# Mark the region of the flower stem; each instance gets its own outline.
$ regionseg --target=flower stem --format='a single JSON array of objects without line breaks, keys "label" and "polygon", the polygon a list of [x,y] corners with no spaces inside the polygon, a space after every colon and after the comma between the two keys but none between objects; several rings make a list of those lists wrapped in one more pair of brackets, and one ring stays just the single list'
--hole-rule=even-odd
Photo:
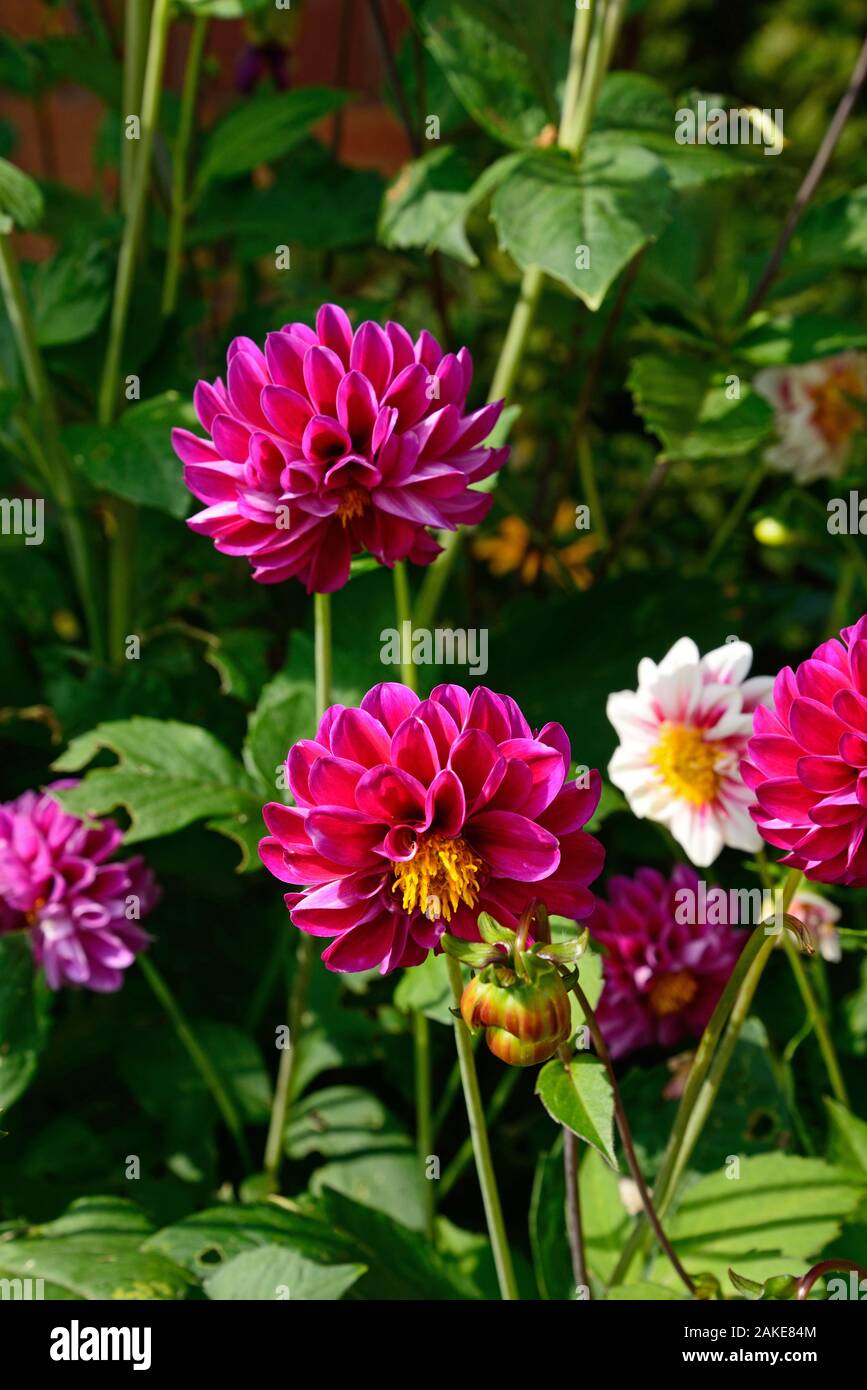
[{"label": "flower stem", "polygon": [[563,1126],[564,1147],[563,1152],[566,1201],[567,1227],[571,1258],[573,1278],[576,1286],[584,1288],[588,1291],[588,1298],[592,1297],[586,1263],[581,1215],[579,1169],[579,1141],[574,1132]]},{"label": "flower stem", "polygon": [[[746,943],[701,1038],[692,1063],[654,1188],[653,1198],[658,1214],[664,1217],[676,1192],[678,1182],[709,1115],[763,971],[777,940],[762,924],[757,926]],[[635,1257],[646,1246],[647,1228],[639,1221],[622,1252],[611,1281],[614,1285],[623,1281]],[[801,878],[800,870],[790,870],[783,889],[783,911],[787,911]]]},{"label": "flower stem", "polygon": [[707,571],[711,570],[714,564],[739,526],[767,471],[766,465],[762,459],[748,475],[740,494],[733,507],[728,510],[707,551],[704,562],[703,569]]},{"label": "flower stem", "polygon": [[[412,1015],[413,1031],[416,1120],[416,1135],[419,1167],[422,1178],[426,1234],[431,1241],[434,1237],[435,1225],[436,1190],[434,1184],[426,1175],[426,1166],[433,1147],[432,1098],[432,1082],[429,1020],[421,1010],[414,1010]],[[417,688],[416,672],[411,653],[404,655],[403,631],[406,621],[412,626],[412,606],[406,561],[400,561],[395,564],[393,572],[396,619],[401,651],[401,674],[403,682],[414,692]]]},{"label": "flower stem", "polygon": [[71,569],[84,613],[92,652],[98,660],[104,655],[101,613],[94,566],[95,550],[79,507],[78,492],[63,449],[54,398],[38,343],[17,260],[9,234],[0,234],[0,286],[26,383],[38,417],[38,430],[32,433],[28,422],[23,422],[22,434],[35,463],[51,487],[53,499],[61,510],[62,527]]},{"label": "flower stem", "polygon": [[[268,1190],[273,1193],[279,1192],[284,1140],[298,1056],[298,1044],[303,1023],[313,959],[313,940],[306,932],[298,932],[294,970],[286,1007],[288,1031],[287,1045],[281,1051],[265,1149],[263,1168]],[[315,593],[314,598],[314,652],[316,716],[317,726],[327,707],[331,704],[332,664],[331,600],[329,594]]]},{"label": "flower stem", "polygon": [[[128,195],[125,199],[125,222],[118,260],[105,361],[98,396],[97,415],[100,425],[109,425],[115,416],[119,384],[121,359],[132,291],[135,267],[141,243],[154,138],[158,121],[163,72],[170,19],[171,0],[154,0],[143,79],[140,119],[140,147],[130,159]],[[109,656],[117,665],[123,660],[125,640],[130,628],[135,567],[135,508],[128,500],[112,497],[109,539]],[[130,92],[139,60],[139,52],[127,52],[126,63],[132,70],[128,84]]]},{"label": "flower stem", "polygon": [[[122,98],[123,104],[122,118],[137,113],[141,98],[150,5],[150,0],[126,0],[124,10],[124,61]],[[132,187],[132,173],[136,158],[138,141],[123,139],[121,155],[121,206],[126,214],[128,210]]]},{"label": "flower stem", "polygon": [[784,931],[784,947],[800,993],[816,1036],[825,1064],[829,1079],[835,1098],[846,1107],[851,1107],[841,1070],[824,1014],[819,1004],[799,951]]},{"label": "flower stem", "polygon": [[[507,1066],[493,1093],[485,1113],[486,1123],[489,1127],[494,1124],[509,1098],[521,1074],[519,1069]],[[448,1166],[439,1185],[439,1196],[443,1201],[463,1173],[466,1167],[473,1157],[472,1139],[468,1136]]]},{"label": "flower stem", "polygon": [[519,1298],[498,1190],[496,1182],[470,1035],[459,1013],[463,984],[460,964],[450,956],[446,956],[454,1008],[459,1011],[454,1020],[455,1035],[466,1106],[488,1231],[502,1299],[509,1301]]},{"label": "flower stem", "polygon": [[612,1088],[615,1117],[630,1172],[638,1188],[646,1217],[661,1247],[678,1276],[691,1294],[695,1294],[695,1285],[681,1263],[664,1230],[643,1176],[635,1151],[634,1145],[614,1067],[594,1012],[577,980],[572,987],[590,1030],[597,1053],[605,1068]]},{"label": "flower stem", "polygon": [[585,424],[581,429],[577,442],[577,449],[579,476],[585,500],[590,508],[591,526],[598,536],[601,547],[607,546],[610,538],[596,478],[591,446]]},{"label": "flower stem", "polygon": [[403,639],[404,623],[408,621],[412,626],[412,609],[406,561],[398,561],[393,569],[396,617],[401,653],[401,680],[413,691],[417,691],[417,678],[411,652],[405,657]]},{"label": "flower stem", "polygon": [[167,318],[174,313],[177,303],[187,206],[186,187],[187,164],[195,114],[199,80],[209,21],[203,16],[194,16],[183,82],[178,131],[173,153],[171,203],[166,263],[162,295],[162,315]]},{"label": "flower stem", "polygon": [[251,1167],[250,1157],[240,1117],[233,1101],[207,1053],[195,1036],[180,1006],[160,973],[149,956],[142,953],[138,958],[138,963],[152,991],[164,1009],[174,1027],[178,1037],[211,1094],[228,1128],[235,1139],[245,1172],[249,1172]]}]

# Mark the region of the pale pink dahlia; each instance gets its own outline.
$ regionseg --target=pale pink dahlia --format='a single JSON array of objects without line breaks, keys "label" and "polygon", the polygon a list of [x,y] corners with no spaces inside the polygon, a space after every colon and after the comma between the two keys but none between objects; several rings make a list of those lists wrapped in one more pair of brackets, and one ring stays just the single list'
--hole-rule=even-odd
[{"label": "pale pink dahlia", "polygon": [[747,642],[732,641],[702,657],[692,639],[680,638],[658,665],[646,657],[638,665],[638,690],[613,693],[607,701],[607,715],[621,739],[608,768],[611,781],[624,792],[634,815],[664,824],[695,865],[706,866],[714,862],[725,845],[753,853],[761,844],[748,810],[754,798],[740,776],[739,763],[753,726],[753,713],[758,703],[770,697],[772,678],[748,677],[753,652]]},{"label": "pale pink dahlia", "polygon": [[834,639],[824,642],[794,671],[785,667],[775,679],[772,707],[756,711],[753,737],[749,741],[741,772],[759,802],[751,812],[765,841],[788,852],[782,862],[802,870],[810,880],[860,887],[867,886],[867,620],[866,615]]},{"label": "pale pink dahlia", "polygon": [[108,819],[90,827],[63,809],[51,793],[76,784],[64,779],[39,792],[29,791],[0,807],[0,931],[29,930],[35,961],[43,967],[48,985],[55,990],[65,985],[80,986],[104,993],[120,989],[124,971],[151,940],[138,923],[138,919],[154,906],[159,893],[141,858],[108,862],[122,842],[122,830]]},{"label": "pale pink dahlia", "polygon": [[336,938],[321,957],[331,971],[359,971],[379,965],[382,972],[422,962],[444,932],[476,941],[478,913],[486,911],[513,930],[530,899],[541,900],[551,912],[578,920],[592,911],[593,897],[587,887],[601,871],[604,855],[601,845],[581,828],[593,813],[601,792],[598,772],[588,774],[586,787],[569,781],[570,743],[561,725],[551,722],[534,735],[514,700],[479,686],[471,695],[459,685],[440,685],[425,701],[400,683],[384,683],[367,692],[358,709],[334,705],[324,714],[314,740],[302,740],[291,749],[286,765],[297,807],[271,803],[263,811],[271,836],[260,843],[262,862],[281,881],[306,887],[285,897],[294,924],[311,935]]},{"label": "pale pink dahlia", "polygon": [[850,456],[854,435],[867,426],[867,355],[853,350],[806,364],[765,369],[757,374],[753,386],[774,408],[779,442],[766,451],[765,460],[772,469],[792,474],[796,481],[807,484],[821,477],[837,477],[844,472]]},{"label": "pale pink dahlia", "polygon": [[605,1040],[613,1058],[647,1046],[671,1047],[702,1034],[740,953],[746,934],[727,926],[712,925],[683,910],[684,889],[698,901],[699,879],[692,867],[678,866],[668,880],[653,868],[640,868],[633,879],[616,875],[608,881],[608,902],[599,900],[587,924],[593,939],[606,949],[603,961],[603,988],[596,1014]]},{"label": "pale pink dahlia", "polygon": [[351,557],[365,550],[389,567],[404,559],[427,565],[441,550],[427,528],[452,530],[481,521],[492,504],[492,497],[469,486],[499,470],[509,450],[483,446],[504,406],[501,400],[468,414],[465,407],[474,369],[468,349],[446,354],[427,330],[414,341],[401,325],[364,322],[354,332],[344,309],[326,303],[317,314],[315,330],[298,321],[267,335],[264,354],[250,338],[237,337],[229,347],[226,384],[198,382],[193,401],[209,440],[179,429],[172,436],[189,490],[207,506],[188,522],[192,529],[212,537],[219,552],[248,557],[256,580],[267,584],[298,577],[310,592],[333,592],[347,581]]}]

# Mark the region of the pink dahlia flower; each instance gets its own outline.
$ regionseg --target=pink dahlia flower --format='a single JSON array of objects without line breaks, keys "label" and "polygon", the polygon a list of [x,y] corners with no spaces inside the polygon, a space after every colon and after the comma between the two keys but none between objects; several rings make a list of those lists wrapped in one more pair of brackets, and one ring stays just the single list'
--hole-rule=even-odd
[{"label": "pink dahlia flower", "polygon": [[400,683],[383,683],[367,693],[358,709],[336,705],[325,711],[314,740],[302,740],[291,749],[286,766],[296,807],[271,803],[263,811],[271,835],[259,844],[264,865],[281,881],[306,887],[285,897],[295,926],[313,935],[336,938],[321,957],[330,970],[346,972],[381,966],[381,972],[422,962],[444,932],[476,941],[478,913],[487,911],[513,930],[530,899],[542,900],[551,912],[577,919],[588,916],[594,901],[588,887],[602,869],[603,847],[581,828],[597,806],[601,785],[598,772],[589,773],[586,788],[568,780],[571,745],[561,725],[551,722],[534,735],[514,700],[479,686],[471,695],[459,685],[440,685],[425,701]]},{"label": "pink dahlia flower", "polygon": [[640,868],[633,879],[615,875],[608,881],[608,902],[599,900],[588,923],[592,938],[606,949],[603,965],[604,984],[597,1011],[600,1027],[613,1058],[652,1045],[668,1048],[702,1034],[747,937],[729,927],[693,920],[698,914],[684,911],[685,890],[698,902],[699,879],[692,867],[677,866],[669,880],[652,868]]},{"label": "pink dahlia flower", "polygon": [[76,782],[64,779],[39,792],[29,791],[0,807],[0,931],[29,930],[35,961],[43,967],[48,985],[55,990],[65,985],[82,986],[103,993],[120,989],[124,971],[151,940],[136,920],[154,906],[159,893],[141,858],[108,862],[123,841],[121,829],[109,820],[90,827],[64,810],[50,792],[74,786]]},{"label": "pink dahlia flower", "polygon": [[753,735],[748,744],[741,772],[759,802],[751,812],[765,841],[788,852],[782,862],[803,871],[810,880],[860,887],[867,886],[867,620],[866,615],[834,639],[824,642],[794,671],[785,667],[775,679],[772,708],[756,710]]},{"label": "pink dahlia flower", "polygon": [[753,797],[740,776],[739,763],[753,726],[753,712],[759,702],[770,698],[772,678],[748,677],[753,651],[746,642],[732,641],[702,657],[692,639],[681,638],[658,665],[646,657],[638,665],[638,689],[610,694],[606,713],[621,739],[609,765],[610,780],[624,793],[635,816],[665,824],[692,862],[700,867],[711,865],[725,846],[753,853],[761,845],[749,812]]},{"label": "pink dahlia flower", "polygon": [[343,308],[326,304],[318,311],[315,330],[297,321],[267,336],[264,354],[250,338],[237,337],[229,347],[226,384],[198,382],[193,401],[209,440],[179,429],[172,436],[189,490],[207,506],[188,522],[192,529],[212,537],[219,552],[248,557],[256,580],[267,584],[298,577],[310,592],[336,591],[347,581],[351,557],[365,550],[389,567],[404,559],[427,565],[441,550],[427,528],[456,530],[459,525],[479,523],[492,505],[492,497],[469,487],[499,470],[509,450],[483,446],[504,406],[502,400],[467,414],[466,403],[472,379],[472,362],[468,349],[446,354],[427,330],[414,341],[401,325],[364,322],[354,332]]}]

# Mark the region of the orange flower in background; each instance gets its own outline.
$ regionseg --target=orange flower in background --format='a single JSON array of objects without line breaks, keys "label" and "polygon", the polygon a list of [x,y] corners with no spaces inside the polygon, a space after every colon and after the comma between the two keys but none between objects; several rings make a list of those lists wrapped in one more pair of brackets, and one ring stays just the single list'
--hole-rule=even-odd
[{"label": "orange flower in background", "polygon": [[586,562],[599,550],[599,537],[591,533],[567,544],[557,544],[574,533],[575,503],[566,498],[557,508],[550,541],[534,530],[519,516],[513,513],[498,522],[496,534],[476,539],[473,546],[474,553],[487,564],[491,574],[498,578],[517,572],[525,585],[533,585],[543,573],[563,588],[569,588],[569,580],[578,589],[587,590],[593,582],[593,573]]}]

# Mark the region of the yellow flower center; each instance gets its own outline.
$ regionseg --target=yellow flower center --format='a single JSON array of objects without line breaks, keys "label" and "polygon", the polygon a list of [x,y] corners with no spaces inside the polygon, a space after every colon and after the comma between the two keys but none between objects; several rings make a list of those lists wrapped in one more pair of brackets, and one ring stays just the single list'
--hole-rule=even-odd
[{"label": "yellow flower center", "polygon": [[702,729],[667,723],[662,724],[661,737],[650,758],[667,786],[677,795],[695,805],[704,805],[715,798],[719,786],[718,761],[719,750],[713,742],[705,742]]},{"label": "yellow flower center", "polygon": [[360,487],[350,486],[344,490],[336,513],[344,528],[350,520],[363,514],[368,500],[368,493]]},{"label": "yellow flower center", "polygon": [[407,862],[393,862],[394,878],[392,891],[402,893],[402,908],[410,914],[418,908],[433,922],[443,918],[448,923],[461,903],[471,908],[475,907],[479,891],[478,874],[482,861],[461,838],[450,838],[435,832],[418,841],[414,858]]},{"label": "yellow flower center", "polygon": [[810,389],[809,394],[813,401],[812,422],[831,446],[841,443],[857,430],[864,427],[864,415],[853,402],[852,397],[865,400],[865,384],[859,373],[849,367],[832,374],[824,383]]},{"label": "yellow flower center", "polygon": [[679,1012],[690,1004],[698,990],[698,983],[688,971],[678,971],[673,973],[662,975],[655,980],[649,992],[649,1002],[654,1013],[659,1017],[665,1017]]}]

